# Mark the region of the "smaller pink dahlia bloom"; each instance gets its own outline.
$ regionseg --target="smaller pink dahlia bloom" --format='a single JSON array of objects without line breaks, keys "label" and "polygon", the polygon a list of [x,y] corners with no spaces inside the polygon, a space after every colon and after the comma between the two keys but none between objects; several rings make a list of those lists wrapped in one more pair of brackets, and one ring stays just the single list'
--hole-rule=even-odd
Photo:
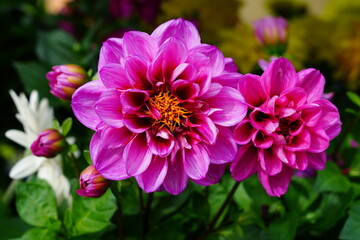
[{"label": "smaller pink dahlia bloom", "polygon": [[81,172],[80,179],[80,189],[77,190],[76,193],[84,197],[89,197],[96,198],[101,196],[105,193],[108,188],[110,184],[110,181],[106,179],[97,171],[93,165],[90,165],[85,169]]},{"label": "smaller pink dahlia bloom", "polygon": [[135,177],[140,187],[147,192],[163,189],[172,194],[178,194],[183,191],[190,179],[199,184],[206,185],[216,183],[223,173],[226,164],[234,159],[236,151],[236,144],[228,127],[236,125],[245,116],[247,108],[240,93],[233,87],[238,81],[240,76],[232,59],[225,58],[216,47],[201,43],[199,33],[193,24],[180,18],[166,22],[155,29],[151,35],[143,32],[132,31],[125,33],[123,38],[112,38],[105,41],[101,49],[98,67],[100,80],[91,81],[78,89],[73,95],[72,106],[75,116],[86,126],[95,131],[90,144],[90,153],[96,169],[107,179],[118,180]]},{"label": "smaller pink dahlia bloom", "polygon": [[87,76],[85,70],[81,67],[77,65],[71,64],[63,65],[53,66],[51,71],[46,74],[46,78],[49,80],[50,92],[56,97],[63,100],[67,101],[71,100],[71,98],[76,89],[77,89],[87,81]]},{"label": "smaller pink dahlia bloom", "polygon": [[238,181],[242,181],[257,172],[259,180],[270,196],[281,196],[286,192],[294,169],[302,171],[308,168],[319,170],[325,168],[326,156],[325,150],[329,147],[329,142],[340,133],[341,127],[340,117],[337,108],[329,101],[322,98],[325,80],[322,74],[314,69],[306,69],[297,73],[288,59],[278,58],[272,62],[261,76],[247,74],[241,77],[238,86],[249,108],[247,116],[236,126],[234,133],[236,142],[241,145],[237,153],[235,161],[231,163],[231,169],[232,177]]}]

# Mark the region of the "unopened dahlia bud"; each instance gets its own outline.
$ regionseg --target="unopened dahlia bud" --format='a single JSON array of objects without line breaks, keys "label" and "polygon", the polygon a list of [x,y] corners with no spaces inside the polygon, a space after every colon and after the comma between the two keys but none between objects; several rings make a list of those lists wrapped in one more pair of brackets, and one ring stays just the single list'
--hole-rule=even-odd
[{"label": "unopened dahlia bud", "polygon": [[83,170],[80,176],[80,187],[81,188],[76,191],[80,196],[86,197],[90,197],[94,198],[102,196],[106,191],[109,187],[110,181],[106,179],[97,171],[93,165],[88,166],[85,170]]},{"label": "unopened dahlia bud", "polygon": [[64,150],[66,143],[63,135],[60,134],[58,130],[52,129],[46,129],[40,133],[36,140],[32,143],[31,148],[32,153],[37,156],[40,156],[49,158],[54,157],[62,151]]},{"label": "unopened dahlia bud", "polygon": [[46,78],[49,80],[50,92],[56,97],[60,99],[68,101],[71,100],[72,95],[75,91],[77,89],[87,81],[87,76],[85,71],[82,67],[72,64],[67,65],[63,65],[53,66],[51,71],[46,74]]},{"label": "unopened dahlia bud", "polygon": [[254,22],[253,26],[254,28],[255,35],[260,44],[265,47],[268,51],[270,55],[274,55],[279,56],[284,53],[286,46],[287,41],[288,25],[287,21],[281,17],[265,17],[267,18],[262,18]]}]

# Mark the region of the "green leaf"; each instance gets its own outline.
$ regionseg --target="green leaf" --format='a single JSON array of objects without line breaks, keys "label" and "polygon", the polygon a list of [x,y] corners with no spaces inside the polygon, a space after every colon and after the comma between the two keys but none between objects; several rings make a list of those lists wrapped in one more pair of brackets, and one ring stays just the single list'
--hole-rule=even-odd
[{"label": "green leaf", "polygon": [[48,81],[45,77],[45,76],[49,69],[45,66],[37,62],[16,62],[15,61],[14,66],[24,86],[27,93],[29,93],[33,90],[36,89],[39,93],[41,97],[47,97],[47,98],[51,97],[50,90],[48,83]]},{"label": "green leaf", "polygon": [[76,42],[72,36],[63,31],[56,30],[58,31],[46,32],[39,32],[38,37],[38,41],[36,47],[36,52],[38,56],[42,61],[51,65],[58,65],[76,63],[78,62],[77,57],[75,50]]},{"label": "green leaf", "polygon": [[360,107],[360,98],[356,93],[352,92],[347,92],[347,95],[350,100],[355,104]]},{"label": "green leaf", "polygon": [[65,225],[72,236],[77,236],[88,233],[92,233],[101,231],[105,228],[110,224],[110,220],[116,210],[115,197],[111,193],[111,191],[107,191],[104,195],[98,198],[90,198],[82,197],[76,194],[73,195],[73,203],[72,212],[67,212],[65,219]]},{"label": "green leaf", "polygon": [[72,126],[72,118],[70,117],[66,119],[65,119],[62,124],[61,126],[62,132],[63,135],[66,136],[70,130]]},{"label": "green leaf", "polygon": [[52,127],[57,130],[59,131],[60,129],[60,123],[59,122],[55,117],[52,121]]},{"label": "green leaf", "polygon": [[356,240],[359,239],[360,233],[360,201],[356,201],[349,211],[349,216],[345,223],[345,224],[341,231],[340,235],[340,239]]},{"label": "green leaf", "polygon": [[[268,230],[269,235],[273,238],[270,239],[285,240],[291,240],[295,238],[297,226],[298,226],[299,217],[297,213],[295,212],[288,212],[284,217],[274,220],[269,227]],[[286,229],[286,231],[283,230]]]},{"label": "green leaf", "polygon": [[56,232],[46,228],[33,228],[29,230],[19,239],[24,240],[40,240],[38,239],[45,240],[55,240],[60,238],[58,236],[57,238]]},{"label": "green leaf", "polygon": [[22,219],[29,224],[34,226],[41,227],[51,226],[58,218],[57,207],[56,199],[53,191],[49,184],[43,180],[37,179],[31,182],[19,182],[16,188],[16,207],[19,214]]},{"label": "green leaf", "polygon": [[342,175],[341,171],[337,165],[333,162],[328,161],[330,162],[327,162],[325,170],[321,171],[318,172],[318,174],[314,187],[316,191],[321,192],[331,191],[332,192],[342,192],[344,193],[350,190],[351,184],[348,178],[347,178],[343,175]]},{"label": "green leaf", "polygon": [[86,161],[89,165],[92,165],[92,162],[90,152],[88,150],[84,150],[83,154],[84,152],[84,157]]},{"label": "green leaf", "polygon": [[30,226],[18,217],[4,217],[0,218],[0,226],[1,231],[0,235],[0,239],[9,239],[18,238],[22,236],[31,226]]}]

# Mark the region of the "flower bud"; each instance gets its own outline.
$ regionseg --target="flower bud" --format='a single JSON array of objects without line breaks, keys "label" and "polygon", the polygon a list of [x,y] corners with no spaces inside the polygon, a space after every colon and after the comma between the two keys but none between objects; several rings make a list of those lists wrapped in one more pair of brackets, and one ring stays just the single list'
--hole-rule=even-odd
[{"label": "flower bud", "polygon": [[46,129],[40,133],[36,140],[32,143],[31,148],[32,153],[37,156],[41,156],[49,158],[54,157],[59,153],[64,150],[65,146],[65,141],[64,136],[60,134],[57,130],[53,129]]},{"label": "flower bud", "polygon": [[51,71],[46,74],[46,78],[49,80],[50,92],[56,97],[60,99],[68,101],[71,100],[72,95],[75,91],[77,89],[87,81],[87,76],[85,71],[82,67],[72,64],[67,65],[63,65],[53,66]]},{"label": "flower bud", "polygon": [[284,53],[286,46],[287,41],[288,25],[287,21],[281,17],[265,17],[267,18],[262,18],[254,22],[253,27],[254,27],[255,35],[260,44],[265,47],[268,51],[270,55],[276,55],[278,56]]},{"label": "flower bud", "polygon": [[91,165],[82,171],[82,172],[80,176],[80,187],[81,188],[76,191],[80,196],[86,197],[90,197],[94,198],[102,196],[106,191],[109,186],[110,182],[110,181],[106,179],[97,171],[93,165]]}]

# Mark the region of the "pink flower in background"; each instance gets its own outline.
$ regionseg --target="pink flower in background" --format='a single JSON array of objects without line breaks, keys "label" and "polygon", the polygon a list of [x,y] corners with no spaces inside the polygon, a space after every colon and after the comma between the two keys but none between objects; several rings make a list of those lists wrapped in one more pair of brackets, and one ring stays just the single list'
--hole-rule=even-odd
[{"label": "pink flower in background", "polygon": [[37,138],[32,144],[30,148],[32,152],[35,156],[40,156],[49,158],[54,157],[58,154],[64,150],[66,144],[64,136],[61,135],[58,130],[52,129],[48,129],[44,130],[39,134]]},{"label": "pink flower in background", "polygon": [[269,195],[274,196],[281,196],[286,192],[294,169],[302,171],[308,168],[319,170],[324,168],[326,160],[325,150],[329,147],[329,142],[340,133],[341,127],[340,117],[337,108],[329,101],[322,98],[325,80],[321,73],[314,69],[306,69],[297,73],[292,65],[287,59],[280,58],[271,62],[262,76],[247,74],[241,77],[238,87],[250,110],[245,118],[235,128],[234,132],[237,143],[242,145],[238,151],[235,161],[231,163],[231,169],[232,177],[239,182],[257,172],[259,180]]},{"label": "pink flower in background", "polygon": [[46,74],[46,78],[49,80],[50,92],[56,97],[63,100],[71,100],[72,95],[75,91],[78,88],[82,85],[87,81],[87,76],[85,70],[81,67],[77,65],[71,64],[67,65],[63,65],[53,66],[51,71]]},{"label": "pink flower in background", "polygon": [[264,45],[265,46],[272,46],[286,43],[287,39],[288,25],[287,21],[284,18],[280,17],[270,17],[272,16],[268,17],[262,18],[254,22],[253,27],[254,27],[255,35],[260,44]]},{"label": "pink flower in background", "polygon": [[102,196],[106,191],[110,185],[110,181],[106,179],[97,171],[93,165],[90,165],[85,169],[81,172],[80,179],[80,189],[77,190],[76,193],[84,197],[90,197],[94,198]]},{"label": "pink flower in background", "polygon": [[103,43],[98,66],[100,80],[87,83],[73,94],[72,105],[75,116],[86,126],[95,131],[90,144],[90,152],[95,167],[106,179],[119,180],[134,176],[141,188],[148,192],[163,189],[172,194],[178,194],[186,188],[189,178],[198,184],[207,185],[216,183],[221,176],[227,163],[235,159],[236,147],[231,131],[224,127],[236,125],[246,114],[247,108],[239,91],[229,86],[238,81],[241,75],[236,72],[232,59],[226,59],[216,47],[201,43],[198,31],[192,23],[177,18],[160,25],[151,35],[135,31],[125,33],[123,38],[112,38]]}]

